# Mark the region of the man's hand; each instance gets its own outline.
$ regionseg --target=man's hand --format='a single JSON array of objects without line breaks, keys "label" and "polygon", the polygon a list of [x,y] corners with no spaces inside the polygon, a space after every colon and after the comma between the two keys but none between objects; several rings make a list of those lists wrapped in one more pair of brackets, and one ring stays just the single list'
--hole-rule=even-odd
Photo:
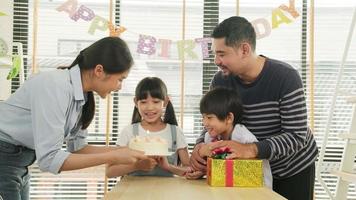
[{"label": "man's hand", "polygon": [[249,144],[242,144],[238,142],[230,140],[228,141],[224,140],[226,141],[220,141],[212,143],[211,147],[212,149],[226,147],[230,148],[231,152],[231,154],[225,158],[228,158],[226,159],[242,158],[247,159],[252,158],[256,158],[257,156],[258,150],[256,144],[253,143]]},{"label": "man's hand", "polygon": [[193,150],[193,151],[190,158],[190,162],[193,169],[199,171],[206,171],[206,160],[202,157],[199,154],[199,149],[205,144],[201,143],[199,144],[197,144]]}]

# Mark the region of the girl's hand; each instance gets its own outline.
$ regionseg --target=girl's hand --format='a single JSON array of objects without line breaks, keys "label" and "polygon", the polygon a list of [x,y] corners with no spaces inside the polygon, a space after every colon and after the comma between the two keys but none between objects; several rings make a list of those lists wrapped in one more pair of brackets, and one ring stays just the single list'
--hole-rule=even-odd
[{"label": "girl's hand", "polygon": [[108,155],[108,163],[111,164],[133,164],[140,160],[144,159],[148,159],[148,157],[144,155],[144,152],[130,149],[125,147],[110,151],[105,154]]},{"label": "girl's hand", "polygon": [[167,157],[163,156],[159,157],[156,157],[157,162],[159,167],[160,167],[165,170],[169,171],[170,167],[170,165],[168,161]]},{"label": "girl's hand", "polygon": [[135,167],[137,170],[148,171],[152,171],[155,167],[157,165],[157,161],[155,159],[151,158],[146,158],[148,159],[143,159],[138,161],[135,163]]},{"label": "girl's hand", "polygon": [[187,172],[185,175],[186,178],[190,180],[193,180],[198,179],[204,176],[206,174],[202,171],[196,171],[192,172]]}]

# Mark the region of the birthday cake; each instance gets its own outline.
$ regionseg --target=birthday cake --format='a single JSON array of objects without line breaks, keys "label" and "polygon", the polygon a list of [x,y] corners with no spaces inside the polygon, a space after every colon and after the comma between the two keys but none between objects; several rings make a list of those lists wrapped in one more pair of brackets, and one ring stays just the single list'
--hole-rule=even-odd
[{"label": "birthday cake", "polygon": [[155,137],[145,136],[146,137],[141,136],[137,136],[133,138],[132,138],[129,143],[129,148],[137,150],[144,151],[145,153],[145,155],[167,155],[171,154],[168,152],[168,145],[167,141],[159,137]]}]

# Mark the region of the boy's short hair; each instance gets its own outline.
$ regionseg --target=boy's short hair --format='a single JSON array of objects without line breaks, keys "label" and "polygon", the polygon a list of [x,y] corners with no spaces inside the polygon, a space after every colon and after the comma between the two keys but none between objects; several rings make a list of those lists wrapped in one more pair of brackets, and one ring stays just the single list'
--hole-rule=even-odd
[{"label": "boy's short hair", "polygon": [[204,95],[200,102],[200,110],[201,114],[212,114],[216,115],[219,120],[225,120],[230,112],[234,115],[234,120],[233,124],[236,125],[237,123],[241,123],[242,119],[243,112],[243,108],[241,100],[239,95],[237,91],[227,88],[222,87],[218,87],[211,90]]}]

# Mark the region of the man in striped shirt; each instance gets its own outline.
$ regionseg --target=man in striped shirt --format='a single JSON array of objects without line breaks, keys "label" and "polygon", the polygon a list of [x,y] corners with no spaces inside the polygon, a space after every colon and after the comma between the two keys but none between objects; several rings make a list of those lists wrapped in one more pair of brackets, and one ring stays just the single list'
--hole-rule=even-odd
[{"label": "man in striped shirt", "polygon": [[[215,28],[212,34],[213,39],[213,47],[215,54],[215,62],[220,69],[215,75],[211,83],[211,87],[227,87],[235,89],[239,92],[244,108],[243,123],[257,138],[259,142],[244,145],[234,141],[220,141],[214,147],[231,147],[236,158],[251,158],[266,159],[270,161],[273,177],[273,190],[277,192],[288,199],[305,200],[313,199],[315,172],[315,161],[319,153],[312,133],[307,125],[307,112],[304,92],[301,79],[297,71],[287,63],[272,59],[255,53],[256,41],[256,35],[252,24],[242,17],[234,16],[223,21]],[[205,170],[205,161],[198,153],[204,134],[197,140],[197,144],[192,152],[191,163],[196,170]]]}]

